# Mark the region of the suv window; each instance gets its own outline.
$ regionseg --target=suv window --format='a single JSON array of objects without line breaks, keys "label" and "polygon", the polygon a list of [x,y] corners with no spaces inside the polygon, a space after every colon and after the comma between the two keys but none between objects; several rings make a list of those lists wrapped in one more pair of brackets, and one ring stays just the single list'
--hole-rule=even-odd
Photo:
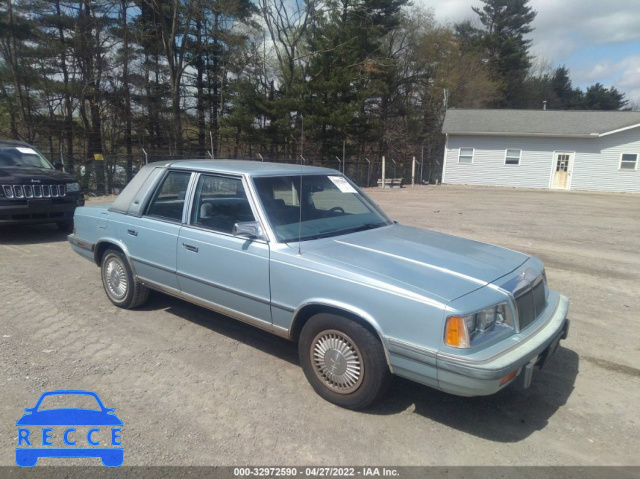
[{"label": "suv window", "polygon": [[241,179],[215,176],[211,175],[201,175],[198,182],[191,217],[191,224],[224,233],[232,233],[235,223],[239,222],[254,221],[254,217],[242,183]]},{"label": "suv window", "polygon": [[0,167],[33,167],[47,169],[53,169],[50,163],[40,155],[37,151],[30,147],[24,146],[13,146],[0,145]]},{"label": "suv window", "polygon": [[184,208],[186,191],[192,173],[182,172],[170,171],[164,179],[162,183],[156,192],[147,210],[147,215],[154,216],[178,222],[181,222]]}]

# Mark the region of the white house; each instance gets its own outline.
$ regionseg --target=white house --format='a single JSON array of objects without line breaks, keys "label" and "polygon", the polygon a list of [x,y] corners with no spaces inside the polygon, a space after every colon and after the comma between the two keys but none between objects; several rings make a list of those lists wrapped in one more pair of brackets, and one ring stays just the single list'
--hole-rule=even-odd
[{"label": "white house", "polygon": [[512,110],[451,109],[446,112],[443,131],[446,135],[442,183],[560,189],[640,192],[640,112],[597,111]]}]

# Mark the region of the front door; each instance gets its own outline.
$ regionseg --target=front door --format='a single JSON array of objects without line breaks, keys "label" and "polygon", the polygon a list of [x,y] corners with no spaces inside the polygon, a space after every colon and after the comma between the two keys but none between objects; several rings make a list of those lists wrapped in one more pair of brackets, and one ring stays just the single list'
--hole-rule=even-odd
[{"label": "front door", "polygon": [[569,178],[571,174],[571,170],[573,155],[572,153],[560,152],[555,153],[554,169],[551,188],[556,189],[569,189]]},{"label": "front door", "polygon": [[269,244],[265,241],[233,236],[233,224],[255,220],[241,178],[202,174],[198,179],[189,221],[180,231],[177,252],[177,275],[182,293],[199,300],[228,315],[268,329],[271,324],[269,275]]}]

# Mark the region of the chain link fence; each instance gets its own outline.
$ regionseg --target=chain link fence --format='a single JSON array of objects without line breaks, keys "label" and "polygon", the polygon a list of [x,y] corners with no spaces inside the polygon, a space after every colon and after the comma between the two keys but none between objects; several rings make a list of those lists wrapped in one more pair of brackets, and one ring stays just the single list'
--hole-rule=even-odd
[{"label": "chain link fence", "polygon": [[[81,160],[63,155],[62,160],[63,169],[77,178],[86,193],[98,195],[107,194],[118,194],[145,164],[154,162],[184,159],[207,159],[190,156],[182,156],[146,157],[142,155],[134,155],[129,162],[125,156],[104,156],[103,160]],[[417,184],[439,183],[441,179],[441,173],[440,162],[436,160],[421,162],[415,159],[415,168],[412,168],[413,158],[403,160],[385,159],[385,176],[388,186],[391,179],[396,180],[394,186]],[[335,169],[342,172],[360,187],[373,187],[380,186],[382,175],[383,164],[382,159],[374,160],[346,161],[336,158],[306,158],[301,164]],[[272,158],[263,160],[278,163],[292,163],[292,159]],[[252,161],[262,161],[252,157]]]}]

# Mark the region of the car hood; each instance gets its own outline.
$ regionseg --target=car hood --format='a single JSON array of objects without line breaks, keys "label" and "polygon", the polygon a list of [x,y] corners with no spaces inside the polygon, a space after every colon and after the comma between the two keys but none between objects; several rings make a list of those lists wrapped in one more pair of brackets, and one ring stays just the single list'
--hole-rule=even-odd
[{"label": "car hood", "polygon": [[12,180],[18,183],[30,183],[32,179],[44,182],[65,182],[72,181],[74,178],[70,175],[64,172],[58,170],[29,167],[5,167],[0,169],[0,181]]},{"label": "car hood", "polygon": [[528,260],[529,256],[515,251],[484,243],[432,231],[397,225],[323,240],[313,247],[303,252],[330,264],[340,263],[355,272],[377,275],[384,280],[451,301],[469,293],[511,272]]},{"label": "car hood", "polygon": [[53,409],[41,411],[23,415],[16,423],[17,426],[121,426],[122,422],[117,416],[100,411],[84,409]]}]

